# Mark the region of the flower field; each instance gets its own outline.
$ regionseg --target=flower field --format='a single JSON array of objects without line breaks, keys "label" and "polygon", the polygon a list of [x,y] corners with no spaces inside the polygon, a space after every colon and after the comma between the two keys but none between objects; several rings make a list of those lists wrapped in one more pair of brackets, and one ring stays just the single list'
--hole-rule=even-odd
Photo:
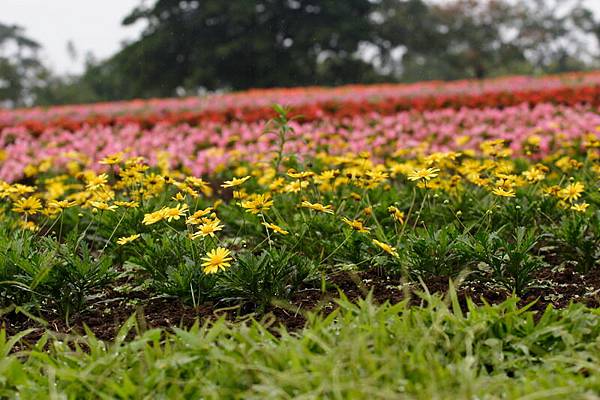
[{"label": "flower field", "polygon": [[[0,396],[59,394],[69,397],[128,398],[157,388],[165,397],[244,398],[363,398],[369,394],[381,398],[515,398],[529,394],[531,398],[595,398],[600,388],[598,361],[600,333],[600,72],[534,78],[512,77],[486,81],[264,90],[187,99],[155,100],[0,112],[0,319]],[[203,377],[191,384],[186,376]],[[276,371],[288,368],[289,377]]]}]

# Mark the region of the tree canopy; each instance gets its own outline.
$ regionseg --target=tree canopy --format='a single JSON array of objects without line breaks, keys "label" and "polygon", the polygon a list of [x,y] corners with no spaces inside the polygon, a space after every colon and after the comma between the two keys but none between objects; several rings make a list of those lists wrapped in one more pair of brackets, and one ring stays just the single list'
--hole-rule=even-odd
[{"label": "tree canopy", "polygon": [[368,17],[374,6],[369,0],[288,0],[268,0],[260,2],[207,0],[200,1],[160,0],[152,7],[138,7],[123,21],[127,25],[144,19],[147,26],[139,40],[130,44],[103,66],[105,70],[136,78],[120,82],[127,94],[170,95],[174,88],[192,88],[200,86],[210,90],[218,89],[321,84],[334,85],[351,81],[374,78],[372,68],[366,61],[354,55],[361,41],[369,41],[373,34]]},{"label": "tree canopy", "polygon": [[32,91],[44,71],[42,64],[39,59],[37,54],[40,46],[37,42],[27,37],[23,29],[16,25],[6,25],[0,22],[0,105],[11,106],[18,106],[26,104],[32,97]]}]

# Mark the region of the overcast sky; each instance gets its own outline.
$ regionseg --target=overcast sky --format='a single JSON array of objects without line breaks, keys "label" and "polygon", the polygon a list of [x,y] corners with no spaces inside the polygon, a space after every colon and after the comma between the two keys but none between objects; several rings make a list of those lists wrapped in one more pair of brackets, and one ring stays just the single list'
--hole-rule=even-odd
[{"label": "overcast sky", "polygon": [[[44,58],[55,71],[61,73],[77,73],[82,71],[86,52],[91,51],[96,57],[101,58],[107,57],[119,49],[122,41],[136,38],[143,27],[143,23],[130,27],[121,26],[122,19],[136,6],[140,4],[140,0],[0,0],[0,22],[7,24],[16,24],[24,27],[28,36],[42,44]],[[72,60],[67,49],[67,41],[72,41],[79,55],[78,60]]]},{"label": "overcast sky", "polygon": [[[109,56],[118,50],[122,41],[135,39],[143,28],[143,23],[127,27],[121,25],[122,19],[142,0],[0,0],[0,22],[20,25],[26,28],[27,35],[39,42],[44,48],[43,55],[47,63],[58,73],[80,73],[83,69],[85,53],[91,51],[98,59]],[[600,0],[584,0],[585,4],[600,15]],[[67,50],[67,44],[71,40],[79,55],[75,61],[71,58]],[[151,3],[155,0],[144,0]]]}]

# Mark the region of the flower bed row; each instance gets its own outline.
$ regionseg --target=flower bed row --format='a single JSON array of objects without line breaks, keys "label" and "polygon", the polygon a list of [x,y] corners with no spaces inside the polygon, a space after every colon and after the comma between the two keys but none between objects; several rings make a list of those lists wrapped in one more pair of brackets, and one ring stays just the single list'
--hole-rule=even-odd
[{"label": "flower bed row", "polygon": [[[510,143],[510,150],[515,154],[540,158],[567,142],[576,141],[591,133],[596,134],[600,125],[600,114],[596,107],[540,104],[532,108],[522,105],[504,108],[464,109],[445,109],[425,112],[407,111],[385,116],[373,113],[340,119],[328,118],[306,123],[290,122],[291,131],[282,149],[283,153],[303,157],[325,152],[339,155],[343,154],[367,152],[373,160],[382,160],[400,150],[418,148],[428,152],[475,149],[485,140],[502,139]],[[105,126],[87,126],[77,130],[47,129],[35,137],[24,127],[5,128],[0,133],[0,179],[14,181],[54,164],[67,167],[73,160],[91,165],[108,154],[119,152],[146,157],[152,165],[165,161],[172,167],[181,167],[197,177],[223,168],[233,161],[257,161],[270,159],[279,147],[279,138],[262,122],[249,123],[235,122],[227,124],[207,122],[197,126],[162,123],[147,129],[135,123],[119,127]],[[168,161],[164,156],[169,153]]]},{"label": "flower bed row", "polygon": [[311,121],[326,117],[344,118],[374,112],[386,115],[393,114],[403,110],[429,110],[466,107],[475,108],[514,106],[523,103],[533,105],[545,102],[568,105],[583,103],[600,105],[600,71],[585,73],[573,73],[536,78],[519,76],[478,81],[468,80],[449,82],[433,81],[410,84],[356,85],[333,88],[312,87],[302,88],[252,90],[246,92],[177,99],[157,99],[55,107],[0,111],[0,127],[21,126],[34,133],[39,133],[50,127],[77,130],[86,125],[124,125],[135,123],[147,128],[162,123],[174,124],[183,123],[196,125],[206,121],[219,122],[254,122],[275,116],[271,106],[275,103],[291,106],[296,114],[301,114],[305,120]]}]

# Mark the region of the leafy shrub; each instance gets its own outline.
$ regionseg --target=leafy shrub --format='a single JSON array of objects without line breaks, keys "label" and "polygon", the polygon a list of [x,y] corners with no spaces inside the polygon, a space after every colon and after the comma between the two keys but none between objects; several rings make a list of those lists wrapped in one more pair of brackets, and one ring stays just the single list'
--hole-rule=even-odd
[{"label": "leafy shrub", "polygon": [[102,253],[94,255],[82,236],[73,232],[67,236],[65,243],[60,243],[50,237],[37,237],[29,233],[9,236],[4,235],[0,236],[0,300],[2,305],[33,306],[38,308],[57,309],[67,318],[74,313],[81,311],[94,291],[101,289],[115,277],[112,257]]},{"label": "leafy shrub", "polygon": [[534,228],[528,230],[524,227],[517,227],[508,239],[502,237],[502,230],[489,233],[482,231],[472,237],[464,238],[461,242],[460,251],[473,267],[481,263],[485,267],[490,269],[494,278],[498,280],[501,284],[518,295],[522,295],[533,278],[532,273],[543,265],[541,257],[531,254],[538,243],[538,237]]},{"label": "leafy shrub", "polygon": [[89,246],[83,239],[83,235],[78,235],[74,232],[67,236],[66,243],[59,243],[49,238],[44,238],[41,243],[41,251],[46,254],[52,254],[56,263],[51,270],[43,287],[51,302],[56,304],[61,312],[67,317],[73,313],[79,311],[83,308],[93,291],[101,289],[115,277],[116,273],[111,256],[101,251],[97,254],[93,254]]},{"label": "leafy shrub", "polygon": [[186,302],[196,305],[211,298],[214,294],[215,277],[202,272],[201,263],[199,259],[200,254],[195,242],[188,239],[184,234],[166,233],[157,238],[147,235],[142,235],[142,240],[135,245],[135,254],[127,264],[146,272],[146,275],[138,276],[138,280],[146,279],[150,287],[159,293],[179,297]]},{"label": "leafy shrub", "polygon": [[289,252],[284,249],[263,250],[258,256],[250,253],[240,256],[235,265],[223,273],[218,282],[218,287],[222,298],[232,300],[249,303],[260,310],[264,310],[275,299],[288,299],[299,287],[304,282],[315,277],[317,270],[315,263],[308,259]]},{"label": "leafy shrub", "polygon": [[36,243],[36,237],[28,232],[14,232],[4,229],[0,233],[0,307],[7,307],[11,305],[24,306],[39,306],[39,302],[45,297],[44,285],[48,282],[50,274],[58,263],[53,251],[40,251]]},{"label": "leafy shrub", "polygon": [[458,273],[464,266],[458,246],[462,237],[454,225],[450,225],[431,233],[429,230],[421,229],[410,235],[407,240],[406,251],[406,261],[408,265],[408,271],[410,274],[419,275],[427,274],[432,275],[443,275],[452,276]]},{"label": "leafy shrub", "polygon": [[562,222],[554,232],[554,240],[560,249],[560,256],[569,261],[575,261],[577,265],[577,270],[582,273],[586,273],[597,267],[600,259],[600,235],[598,231],[600,224],[597,213],[590,218],[578,215],[563,218]]}]

